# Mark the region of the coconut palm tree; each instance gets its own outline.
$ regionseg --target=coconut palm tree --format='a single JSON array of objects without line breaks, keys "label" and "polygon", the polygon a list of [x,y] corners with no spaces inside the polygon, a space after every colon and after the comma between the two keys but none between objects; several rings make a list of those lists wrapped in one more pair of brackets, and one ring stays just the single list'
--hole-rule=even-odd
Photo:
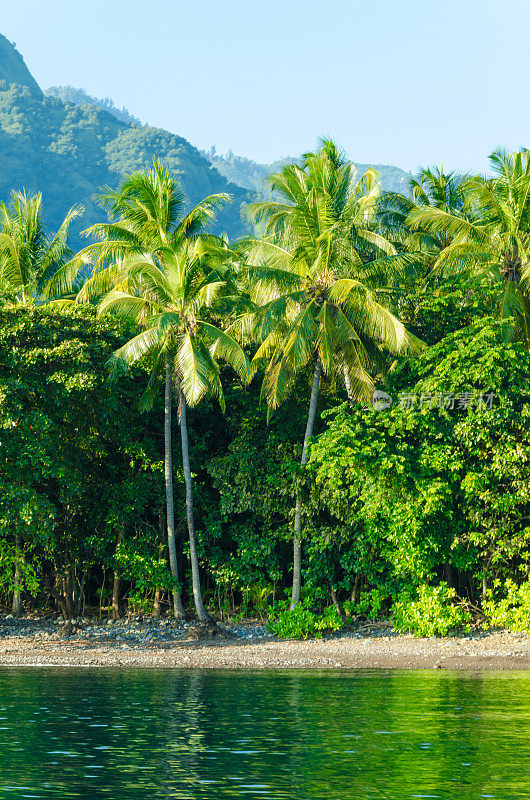
[{"label": "coconut palm tree", "polygon": [[492,178],[476,176],[466,179],[460,186],[463,202],[462,212],[458,213],[444,208],[418,206],[409,213],[407,224],[412,228],[425,230],[433,237],[444,237],[447,244],[437,257],[436,268],[438,275],[462,274],[475,279],[488,279],[499,291],[499,310],[502,318],[513,318],[513,334],[530,348],[530,299],[529,290],[530,268],[530,156],[528,151],[511,153],[496,149],[489,157],[494,173]]},{"label": "coconut palm tree", "polygon": [[83,213],[83,206],[75,206],[70,209],[55,236],[49,237],[44,227],[41,194],[28,195],[24,192],[12,192],[11,204],[0,203],[0,292],[3,297],[18,305],[25,305],[39,299],[46,290],[47,282],[68,262],[70,254],[67,243],[68,230],[71,222]]},{"label": "coconut palm tree", "polygon": [[418,176],[409,180],[409,187],[415,204],[419,206],[431,206],[452,213],[461,209],[463,204],[463,198],[460,188],[462,181],[466,177],[457,175],[454,171],[446,173],[442,167],[435,166],[420,169]]},{"label": "coconut palm tree", "polygon": [[413,229],[406,223],[413,210],[435,208],[456,216],[462,216],[464,201],[462,186],[467,177],[453,172],[445,173],[442,167],[421,168],[417,177],[409,178],[407,195],[387,191],[380,196],[379,213],[381,228],[393,242],[403,244],[408,251],[416,251],[420,261],[425,261],[424,255],[429,254],[436,257],[440,251],[450,244],[450,236],[444,231],[433,234],[416,225]]},{"label": "coconut palm tree", "polygon": [[[246,243],[250,289],[257,309],[238,320],[242,334],[250,335],[260,344],[252,362],[252,375],[261,367],[264,371],[262,391],[271,412],[284,401],[300,373],[311,366],[313,375],[307,422],[302,448],[301,467],[305,467],[308,457],[308,442],[313,433],[321,375],[338,375],[344,379],[350,397],[365,398],[372,394],[374,369],[382,364],[384,348],[394,354],[414,349],[418,344],[385,304],[385,289],[389,276],[404,260],[387,240],[374,230],[378,193],[376,174],[372,169],[355,182],[353,165],[342,156],[333,142],[324,141],[319,152],[306,154],[301,165],[289,165],[269,179],[270,187],[283,202],[262,202],[251,207],[254,220],[266,223],[266,233],[262,240]],[[302,511],[301,500],[297,491],[294,524],[294,545],[292,609],[300,600]]]},{"label": "coconut palm tree", "polygon": [[173,515],[173,500],[169,485],[171,478],[171,448],[170,444],[171,408],[171,385],[174,380],[178,391],[182,456],[195,609],[200,621],[208,623],[209,617],[202,601],[194,517],[193,488],[189,456],[187,420],[187,407],[196,405],[208,394],[215,395],[224,411],[225,405],[218,362],[222,359],[232,366],[243,380],[248,379],[249,367],[245,353],[237,342],[213,322],[212,313],[227,284],[209,265],[204,243],[200,240],[185,240],[176,247],[159,249],[155,255],[144,253],[128,261],[116,280],[116,286],[101,300],[99,313],[111,312],[142,325],[145,329],[114,353],[113,368],[118,370],[120,363],[133,364],[146,357],[150,358],[153,365],[144,404],[150,405],[157,375],[163,370],[165,374],[166,393],[165,398],[166,485],[168,492],[168,519]]},{"label": "coconut palm tree", "polygon": [[[208,620],[201,594],[193,508],[193,492],[189,458],[186,413],[187,405],[195,405],[208,392],[215,394],[224,403],[216,359],[224,358],[235,365],[244,377],[247,373],[246,358],[238,344],[204,317],[225,289],[225,282],[213,266],[218,260],[212,238],[201,235],[206,224],[214,219],[216,209],[229,199],[227,195],[211,195],[189,210],[179,186],[159,162],[155,161],[152,170],[136,173],[128,177],[118,191],[106,190],[101,199],[111,216],[111,222],[93,226],[87,233],[98,237],[100,241],[88,246],[65,266],[51,284],[56,293],[70,291],[84,263],[93,263],[92,273],[77,296],[79,302],[87,302],[97,296],[103,297],[99,312],[112,312],[139,323],[145,330],[116,353],[114,368],[121,362],[131,364],[144,357],[150,357],[153,365],[148,390],[143,402],[147,407],[152,400],[158,374],[163,374],[165,382],[165,477],[168,547],[171,572],[176,585],[178,581],[177,555],[175,537],[171,425],[173,382],[178,386],[181,438],[194,599],[199,620]],[[174,589],[174,616],[182,616],[184,612],[179,591]]]}]

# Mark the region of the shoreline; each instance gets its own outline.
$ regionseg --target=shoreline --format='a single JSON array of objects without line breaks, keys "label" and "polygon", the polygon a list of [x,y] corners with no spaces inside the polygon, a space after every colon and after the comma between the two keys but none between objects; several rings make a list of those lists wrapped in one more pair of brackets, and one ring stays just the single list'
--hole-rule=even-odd
[{"label": "shoreline", "polygon": [[0,667],[63,668],[69,667],[203,669],[294,669],[349,669],[435,669],[485,671],[530,669],[530,639],[524,635],[505,632],[496,632],[475,636],[417,639],[409,635],[341,637],[328,639],[299,641],[255,637],[248,639],[155,642],[133,645],[115,641],[90,641],[79,639],[38,641],[35,637],[0,637]]}]

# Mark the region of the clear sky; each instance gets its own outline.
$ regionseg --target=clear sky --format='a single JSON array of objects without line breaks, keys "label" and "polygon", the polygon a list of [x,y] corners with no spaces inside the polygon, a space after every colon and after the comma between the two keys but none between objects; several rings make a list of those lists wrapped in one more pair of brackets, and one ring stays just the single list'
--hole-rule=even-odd
[{"label": "clear sky", "polygon": [[70,84],[99,97],[109,97],[143,120],[180,134],[202,149],[211,146],[265,162],[311,149],[322,134],[334,137],[355,161],[393,164],[411,170],[431,162],[458,169],[487,169],[486,155],[495,147],[530,145],[530,2],[524,0],[257,0],[29,0],[1,0],[0,31],[15,43],[41,87]]}]

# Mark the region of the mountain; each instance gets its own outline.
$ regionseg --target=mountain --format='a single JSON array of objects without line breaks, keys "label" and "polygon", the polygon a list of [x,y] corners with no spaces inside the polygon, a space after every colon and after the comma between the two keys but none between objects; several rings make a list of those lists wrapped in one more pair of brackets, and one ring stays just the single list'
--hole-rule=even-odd
[{"label": "mountain", "polygon": [[12,83],[27,87],[34,96],[38,97],[42,97],[42,91],[26,66],[23,57],[16,49],[15,45],[8,40],[7,38],[0,34],[0,79],[12,85]]},{"label": "mountain", "polygon": [[[149,167],[156,156],[177,176],[190,203],[194,204],[209,194],[225,192],[232,196],[232,203],[219,212],[215,232],[226,232],[232,240],[248,232],[248,224],[241,215],[243,207],[257,197],[268,197],[265,177],[293,159],[288,158],[269,164],[262,164],[232,154],[217,156],[214,148],[208,153],[202,153],[185,139],[168,131],[142,124],[125,109],[120,109],[108,98],[102,100],[88,95],[84,90],[66,86],[52,87],[43,93],[13,43],[0,34],[0,200],[9,201],[11,190],[42,191],[46,221],[52,231],[57,228],[72,205],[80,203],[85,206],[85,214],[72,227],[72,245],[81,245],[80,232],[106,216],[96,201],[103,186],[117,187],[129,172]],[[406,192],[409,174],[393,166],[375,165],[380,173],[383,189]],[[359,175],[369,166],[358,164]]]},{"label": "mountain", "polygon": [[52,231],[57,228],[71,205],[81,202],[85,207],[85,215],[72,228],[75,246],[80,244],[79,232],[95,222],[107,218],[97,203],[97,196],[103,186],[117,187],[128,173],[151,166],[154,155],[158,157],[180,181],[190,203],[194,204],[208,194],[228,192],[234,201],[219,213],[215,231],[225,231],[232,238],[242,235],[248,229],[241,216],[241,208],[253,198],[247,190],[231,183],[215,169],[203,155],[185,139],[168,131],[117,118],[116,109],[102,108],[106,101],[78,105],[43,93],[25,65],[21,55],[5,37],[0,38],[0,200],[9,200],[11,190],[42,191],[47,224]]},{"label": "mountain", "polygon": [[[269,164],[262,164],[243,157],[237,156],[230,152],[226,155],[217,155],[214,148],[202,154],[209,159],[211,163],[226,179],[243,187],[262,197],[266,197],[270,195],[266,185],[266,179],[269,174],[280,171],[287,164],[297,160],[297,157],[288,157]],[[357,173],[359,177],[371,166],[375,167],[380,176],[381,184],[384,190],[408,194],[408,181],[412,175],[394,166],[376,164],[372,165],[356,163]]]}]

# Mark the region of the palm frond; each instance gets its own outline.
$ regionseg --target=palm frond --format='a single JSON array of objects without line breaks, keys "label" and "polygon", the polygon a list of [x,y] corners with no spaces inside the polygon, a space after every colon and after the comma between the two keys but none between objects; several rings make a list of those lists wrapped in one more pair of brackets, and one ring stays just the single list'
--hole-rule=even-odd
[{"label": "palm frond", "polygon": [[228,333],[224,332],[215,326],[202,320],[199,324],[200,334],[212,357],[216,360],[220,358],[227,362],[237,373],[244,383],[248,382],[250,373],[250,365],[247,357],[244,351],[237,341],[232,338]]}]

